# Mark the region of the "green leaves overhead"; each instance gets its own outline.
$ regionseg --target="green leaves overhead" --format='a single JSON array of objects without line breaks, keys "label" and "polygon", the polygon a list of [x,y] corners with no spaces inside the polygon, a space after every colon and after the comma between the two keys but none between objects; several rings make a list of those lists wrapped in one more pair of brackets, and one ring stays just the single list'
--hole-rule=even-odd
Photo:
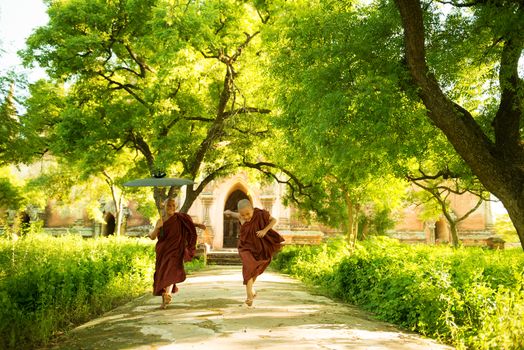
[{"label": "green leaves overhead", "polygon": [[[94,158],[108,166],[125,149],[138,153],[132,165],[138,167],[144,175],[163,168],[173,175],[203,180],[203,185],[194,190],[197,195],[208,182],[227,169],[231,170],[248,149],[263,136],[264,115],[270,112],[268,104],[259,93],[262,81],[258,68],[259,33],[262,22],[252,5],[237,1],[203,2],[155,1],[119,1],[111,2],[90,0],[86,1],[53,1],[49,6],[50,24],[37,30],[28,40],[28,48],[23,53],[26,63],[36,62],[46,69],[53,81],[33,86],[35,92],[45,89],[45,85],[54,84],[56,90],[65,91],[59,103],[48,102],[59,106],[59,117],[53,122],[52,133],[56,138],[49,139],[49,147],[55,155],[94,164]],[[42,116],[48,107],[29,100],[27,117],[36,128],[44,128]],[[191,195],[187,205],[196,197]]]},{"label": "green leaves overhead", "polygon": [[[523,134],[515,118],[520,110],[522,80],[515,69],[502,69],[501,54],[514,68],[524,25],[521,4],[511,1],[460,3],[424,2],[420,14],[424,23],[422,41],[429,70],[420,77],[436,76],[434,85],[446,93],[439,101],[452,106],[441,122],[433,117],[437,109],[425,107],[430,94],[415,82],[404,43],[404,26],[396,2],[380,0],[370,2],[305,0],[283,1],[70,0],[49,2],[49,24],[33,32],[22,55],[27,64],[37,63],[46,69],[51,79],[31,85],[31,96],[24,104],[28,112],[20,118],[21,134],[35,146],[29,148],[37,154],[47,150],[85,172],[85,177],[110,168],[116,177],[145,176],[160,168],[171,175],[195,179],[200,185],[187,189],[185,211],[208,183],[245,165],[290,185],[289,200],[299,201],[307,211],[312,210],[324,221],[334,225],[345,223],[349,230],[361,215],[372,216],[395,208],[404,194],[407,175],[418,176],[421,169],[433,173],[446,170],[460,175],[465,185],[478,184],[475,175],[462,159],[495,158],[496,152],[485,151],[483,158],[477,155],[475,136],[465,142],[457,134],[452,148],[449,143],[452,129],[466,121],[484,145],[507,149],[500,152],[511,164],[519,164],[518,152]],[[503,120],[495,124],[496,115],[510,115],[512,131],[506,132]],[[472,150],[457,157],[457,145]],[[520,193],[517,175],[512,193]],[[445,136],[438,128],[449,126]]]},{"label": "green leaves overhead", "polygon": [[[424,139],[432,129],[424,117],[425,109],[411,98],[415,91],[405,88],[407,75],[402,65],[400,27],[392,5],[384,4],[368,7],[358,6],[345,2],[330,2],[303,1],[281,4],[280,12],[274,13],[272,27],[264,33],[265,42],[271,49],[270,72],[279,85],[275,93],[281,113],[274,123],[279,128],[290,130],[283,133],[286,143],[281,151],[286,155],[284,162],[307,182],[316,184],[311,197],[303,199],[308,209],[314,209],[320,219],[336,225],[349,220],[345,226],[351,226],[361,213],[370,211],[364,207],[384,208],[385,197],[402,198],[404,190],[403,180],[394,179],[390,174],[402,174],[405,169],[400,159],[422,156],[426,151]],[[399,199],[385,206],[390,209],[401,204]],[[383,16],[384,12],[391,12],[392,16]]]}]

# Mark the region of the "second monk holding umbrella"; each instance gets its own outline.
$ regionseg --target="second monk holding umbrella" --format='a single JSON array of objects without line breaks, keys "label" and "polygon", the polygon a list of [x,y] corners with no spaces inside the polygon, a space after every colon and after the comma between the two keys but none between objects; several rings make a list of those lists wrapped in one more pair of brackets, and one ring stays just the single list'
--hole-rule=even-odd
[{"label": "second monk holding umbrella", "polygon": [[156,226],[149,236],[152,239],[158,239],[156,246],[156,259],[154,279],[154,295],[158,296],[162,296],[162,303],[161,308],[166,308],[171,301],[173,293],[178,291],[176,284],[184,281],[186,277],[183,263],[190,260],[194,257],[195,253],[197,238],[196,227],[206,230],[206,226],[202,224],[195,224],[189,215],[176,212],[176,200],[173,198],[168,198],[165,202],[165,215],[158,220]]}]

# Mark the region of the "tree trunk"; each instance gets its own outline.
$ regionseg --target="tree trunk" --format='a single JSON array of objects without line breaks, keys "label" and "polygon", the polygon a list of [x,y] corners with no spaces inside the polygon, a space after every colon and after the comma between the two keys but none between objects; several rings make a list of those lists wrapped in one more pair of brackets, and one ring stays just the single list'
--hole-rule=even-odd
[{"label": "tree trunk", "polygon": [[162,219],[163,213],[163,204],[167,197],[166,194],[165,188],[154,187],[153,190],[153,196],[157,210],[159,215],[159,219]]},{"label": "tree trunk", "polygon": [[[352,237],[351,248],[353,248],[355,247],[358,236],[358,226],[359,228],[358,220],[355,218],[354,217],[353,223],[354,221],[354,226],[352,230]],[[357,215],[354,216],[356,217]]]},{"label": "tree trunk", "polygon": [[115,204],[116,212],[116,224],[115,233],[116,237],[121,235],[121,230],[123,222],[123,199],[121,194],[118,203],[118,207],[116,202]]},{"label": "tree trunk", "polygon": [[186,185],[186,194],[184,202],[180,210],[180,212],[185,213],[187,213],[191,207],[193,203],[197,198],[200,192],[195,191],[192,187],[193,186],[188,185],[187,187]]},{"label": "tree trunk", "polygon": [[459,239],[457,227],[457,223],[456,222],[452,220],[448,220],[450,230],[451,238],[451,243],[454,248],[458,247],[460,242]]},{"label": "tree trunk", "polygon": [[119,200],[117,200],[116,192],[117,188],[113,185],[109,185],[111,186],[111,191],[113,203],[115,210],[115,234],[116,236],[120,236],[121,232],[122,214],[122,193],[120,196]]},{"label": "tree trunk", "polygon": [[347,213],[348,218],[347,221],[347,236],[346,238],[348,243],[351,248],[351,244],[353,235],[354,223],[354,207],[352,202],[351,199],[347,193],[345,194],[345,198]]},{"label": "tree trunk", "polygon": [[[451,239],[451,243],[453,247],[458,247],[460,242],[459,240],[457,227],[458,221],[455,216],[453,212],[448,212],[447,204],[445,200],[439,199],[440,204],[444,215],[447,221],[449,226]],[[452,211],[451,207],[449,210]]]},{"label": "tree trunk", "polygon": [[352,230],[353,232],[352,238],[352,243],[351,247],[353,248],[355,247],[358,236],[359,224],[358,218],[360,211],[360,206],[359,204],[355,204],[354,207],[354,216],[353,220],[354,226]]},{"label": "tree trunk", "polygon": [[347,225],[347,230],[348,230],[346,239],[349,245],[350,249],[354,248],[356,242],[358,231],[358,219],[357,221],[359,210],[359,204],[354,204],[348,193],[346,191],[345,195],[345,199],[348,218]]},{"label": "tree trunk", "polygon": [[369,231],[369,227],[370,225],[368,217],[365,217],[362,226],[362,234],[361,239],[364,240],[366,239]]},{"label": "tree trunk", "polygon": [[521,198],[520,203],[513,201],[509,200],[505,201],[501,200],[503,203],[515,228],[520,239],[521,245],[524,251],[524,198]]},{"label": "tree trunk", "polygon": [[501,103],[492,124],[495,130],[495,144],[489,139],[469,112],[449,99],[444,93],[426,64],[424,23],[420,0],[394,0],[400,13],[404,32],[406,61],[415,85],[419,88],[419,94],[428,111],[428,116],[438,128],[442,130],[448,140],[488,191],[494,194],[504,204],[517,231],[523,250],[524,248],[524,146],[520,142],[518,129],[522,111],[520,94],[522,82],[518,77],[518,62],[524,43],[519,30],[515,30],[512,38],[503,38],[504,46],[501,58],[499,75],[501,91]]}]

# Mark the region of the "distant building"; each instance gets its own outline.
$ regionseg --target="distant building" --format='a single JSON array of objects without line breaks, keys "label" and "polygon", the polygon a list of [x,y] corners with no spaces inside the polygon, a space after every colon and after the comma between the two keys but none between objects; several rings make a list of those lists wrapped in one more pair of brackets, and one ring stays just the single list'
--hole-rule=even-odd
[{"label": "distant building", "polygon": [[[410,243],[445,244],[451,242],[451,233],[447,221],[443,215],[437,220],[433,220],[423,221],[419,219],[420,208],[412,204],[411,206],[404,208],[396,225],[389,235],[402,241]],[[458,232],[459,238],[462,244],[470,246],[474,245],[485,246],[495,245],[500,242],[495,236],[493,225],[493,216],[491,208],[491,202],[483,201],[479,208],[458,224]],[[449,199],[453,211],[457,217],[461,217],[474,207],[479,198],[469,192],[461,195],[451,194]]]},{"label": "distant building", "polygon": [[236,248],[239,231],[239,225],[236,219],[227,218],[222,214],[226,209],[236,211],[236,205],[240,199],[249,199],[257,207],[267,209],[272,216],[278,220],[276,228],[286,239],[287,243],[321,243],[326,230],[318,225],[307,224],[298,219],[296,209],[282,205],[282,200],[286,190],[285,185],[274,182],[268,185],[263,185],[259,183],[250,183],[245,173],[240,172],[236,174],[210,183],[200,195],[188,213],[198,221],[206,224],[209,228],[202,240],[213,249]]},{"label": "distant building", "polygon": [[[263,184],[250,181],[246,173],[240,172],[233,175],[211,182],[194,202],[189,211],[195,222],[204,223],[209,227],[206,232],[199,230],[199,241],[212,249],[217,250],[236,247],[239,231],[238,222],[224,216],[223,212],[228,209],[235,210],[237,202],[241,199],[247,198],[257,207],[267,209],[278,221],[276,228],[286,239],[287,243],[306,244],[320,243],[325,237],[335,234],[335,230],[313,224],[308,224],[298,218],[298,212],[295,208],[283,205],[282,200],[286,190],[285,185],[276,183]],[[39,218],[43,221],[45,229],[52,234],[58,235],[68,231],[74,231],[86,236],[110,235],[114,233],[114,210],[109,203],[101,203],[102,218],[95,220],[90,219],[85,211],[60,211],[58,203],[50,200],[44,212],[30,212],[32,220]],[[407,243],[423,243],[432,244],[447,243],[451,240],[448,225],[444,218],[434,221],[423,221],[419,219],[419,208],[413,205],[403,209],[396,225],[389,235]],[[493,245],[493,223],[490,202],[485,202],[458,226],[460,239],[466,245]],[[125,210],[125,233],[132,236],[145,235],[152,229],[151,223],[137,212],[138,203],[130,202]],[[452,206],[457,215],[462,215],[475,205],[477,198],[468,194],[451,197]],[[183,198],[179,198],[179,205],[183,202]]]}]

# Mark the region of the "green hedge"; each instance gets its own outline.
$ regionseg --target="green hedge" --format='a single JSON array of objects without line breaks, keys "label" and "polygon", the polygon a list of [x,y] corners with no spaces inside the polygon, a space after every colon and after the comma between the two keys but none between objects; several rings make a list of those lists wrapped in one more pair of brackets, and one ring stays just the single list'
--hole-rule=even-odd
[{"label": "green hedge", "polygon": [[[31,349],[38,345],[44,344],[55,334],[94,317],[151,289],[154,269],[154,242],[145,239],[105,238],[84,240],[77,236],[67,236],[56,238],[45,235],[31,235],[15,242],[11,240],[0,239],[0,349]],[[203,266],[202,262],[196,261],[187,265],[190,271]]]},{"label": "green hedge", "polygon": [[286,247],[274,260],[273,266],[281,271],[295,276],[317,287],[325,294],[358,305],[374,313],[378,318],[454,345],[458,348],[491,349],[524,349],[524,254],[521,250],[492,251],[475,248],[463,248],[455,250],[448,247],[419,245],[415,246],[405,245],[389,238],[377,237],[359,244],[354,252],[350,254],[342,240],[336,240],[319,246],[299,247]]}]

